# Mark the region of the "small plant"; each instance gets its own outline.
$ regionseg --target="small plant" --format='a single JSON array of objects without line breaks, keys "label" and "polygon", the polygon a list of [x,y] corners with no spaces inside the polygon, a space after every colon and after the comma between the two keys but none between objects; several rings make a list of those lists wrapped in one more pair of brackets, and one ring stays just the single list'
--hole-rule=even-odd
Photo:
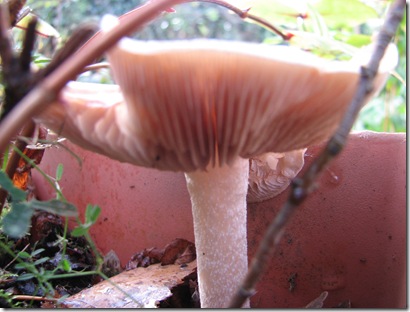
[{"label": "small plant", "polygon": [[99,206],[95,205],[88,204],[86,208],[85,215],[85,223],[81,224],[81,222],[76,228],[75,227],[71,233],[72,236],[77,237],[84,236],[88,236],[89,234],[89,230],[93,224],[95,224],[101,212],[101,208]]},{"label": "small plant", "polygon": [[[12,181],[7,176],[4,171],[0,171],[0,186],[9,193],[9,201],[7,210],[1,220],[0,247],[2,251],[0,261],[5,264],[0,279],[8,279],[15,283],[32,286],[29,295],[26,299],[30,300],[30,296],[55,297],[56,280],[75,278],[99,274],[98,269],[94,271],[96,264],[95,257],[101,258],[95,248],[88,247],[84,239],[79,236],[87,234],[90,224],[78,226],[88,230],[71,237],[67,229],[67,219],[64,226],[59,216],[72,217],[78,215],[76,207],[66,201],[57,182],[62,178],[63,166],[58,166],[55,179],[49,178],[49,182],[55,187],[58,198],[45,202],[34,200],[26,200],[26,192],[14,186]],[[39,233],[42,229],[34,228],[39,240],[34,242],[30,233],[30,227],[46,224],[50,219],[53,220],[52,227],[48,227],[46,233]],[[15,296],[9,295],[6,291],[2,291],[2,297],[9,306],[16,307],[14,303]],[[78,253],[82,252],[87,260],[85,264],[75,259],[74,251]],[[47,215],[46,221],[41,219],[41,211]],[[94,223],[98,216],[93,214],[92,219]],[[25,245],[19,252],[22,241]],[[64,299],[68,294],[59,299]],[[54,218],[50,218],[52,212]],[[67,250],[71,251],[67,255]]]},{"label": "small plant", "polygon": [[0,220],[3,231],[5,234],[13,238],[20,238],[26,234],[30,224],[30,220],[35,210],[36,209],[58,214],[66,217],[77,216],[77,211],[74,205],[55,199],[46,202],[44,201],[39,201],[35,199],[26,202],[26,192],[14,186],[12,182],[4,172],[0,170],[0,186],[9,193],[10,199],[10,211]]}]

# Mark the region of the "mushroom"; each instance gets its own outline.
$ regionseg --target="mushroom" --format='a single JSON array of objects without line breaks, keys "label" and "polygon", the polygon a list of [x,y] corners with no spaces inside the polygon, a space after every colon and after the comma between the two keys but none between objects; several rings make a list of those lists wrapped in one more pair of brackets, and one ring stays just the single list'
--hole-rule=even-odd
[{"label": "mushroom", "polygon": [[[249,158],[269,152],[282,153],[305,148],[329,137],[337,127],[355,91],[359,76],[359,66],[365,63],[367,54],[362,53],[348,62],[329,61],[288,46],[273,46],[251,43],[213,40],[151,41],[146,42],[124,38],[107,53],[116,85],[102,85],[90,83],[70,82],[61,92],[59,100],[36,119],[81,146],[120,161],[157,169],[184,172],[192,203],[201,307],[225,307],[247,272],[246,204],[249,170]],[[390,49],[382,64],[376,81],[379,90],[397,60],[395,49]]]},{"label": "mushroom", "polygon": [[270,152],[255,157],[251,157],[249,161],[249,184],[247,196],[247,202],[252,203],[261,202],[267,200],[276,196],[283,192],[289,185],[292,180],[301,170],[304,164],[304,156],[306,149],[301,149],[283,153],[278,153]]}]

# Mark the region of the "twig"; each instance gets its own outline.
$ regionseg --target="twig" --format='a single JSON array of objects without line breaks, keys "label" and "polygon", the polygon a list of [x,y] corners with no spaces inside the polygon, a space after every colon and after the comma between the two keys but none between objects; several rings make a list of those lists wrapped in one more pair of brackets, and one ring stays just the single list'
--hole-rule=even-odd
[{"label": "twig", "polygon": [[[68,56],[72,54],[96,31],[96,27],[91,28],[87,27],[80,28],[74,37],[70,38],[64,48],[60,51],[49,65],[43,70],[33,73],[30,68],[32,53],[36,37],[36,32],[37,18],[33,17],[30,21],[26,30],[24,39],[22,52],[19,56],[14,54],[11,48],[11,43],[6,30],[8,27],[4,23],[0,25],[0,54],[3,60],[3,77],[5,88],[5,100],[3,104],[3,117],[7,115],[14,107],[42,78],[56,69]],[[7,163],[6,172],[9,178],[12,180],[21,158],[14,148]],[[24,127],[21,133],[22,137],[30,137],[34,134],[35,125],[31,118]],[[7,193],[4,189],[0,189],[0,215],[7,198]],[[23,140],[17,138],[15,145],[18,151],[23,151],[26,147],[27,143]],[[1,7],[2,16],[7,15],[7,10]]]},{"label": "twig", "polygon": [[84,72],[97,70],[106,68],[110,68],[110,64],[107,62],[99,62],[101,63],[97,63],[90,65],[86,66],[83,71]]},{"label": "twig", "polygon": [[12,297],[12,300],[20,300],[29,301],[27,300],[34,301],[44,301],[53,302],[57,302],[61,299],[59,298],[49,298],[40,296],[22,295],[16,295]]},{"label": "twig", "polygon": [[8,4],[9,16],[10,26],[15,26],[15,25],[20,19],[20,13],[26,3],[26,0],[10,0],[6,3]]},{"label": "twig", "polygon": [[[92,23],[88,23],[82,25],[75,30],[65,44],[63,48],[56,52],[54,56],[48,66],[41,70],[38,74],[38,81],[49,75],[54,71],[64,62],[72,55],[78,51],[98,30],[98,25]],[[73,79],[76,77],[74,76],[69,79]]]},{"label": "twig", "polygon": [[161,12],[174,5],[184,1],[180,0],[156,0],[140,7],[132,19],[127,19],[118,26],[100,36],[90,44],[84,46],[79,53],[72,55],[56,70],[49,75],[36,86],[30,93],[26,95],[10,113],[0,124],[0,153],[5,150],[11,137],[16,134],[20,127],[34,116],[40,113],[52,102],[56,100],[59,92],[72,77],[74,77],[83,70],[83,68],[91,63],[116,43],[119,39],[142,26],[153,19]]},{"label": "twig", "polygon": [[[11,42],[7,34],[8,26],[0,22],[0,55],[3,61],[3,77],[5,88],[5,100],[3,104],[3,115],[5,116],[21,99],[28,91],[28,87],[32,79],[32,75],[30,71],[31,56],[35,41],[35,30],[37,23],[37,19],[33,18],[29,23],[25,36],[22,51],[20,57],[16,57],[13,53],[11,46]],[[18,166],[20,156],[13,151],[7,163],[6,172],[9,178],[12,179]],[[25,136],[32,136],[35,126],[34,122],[30,121],[23,127],[22,134]],[[7,198],[7,193],[4,189],[0,189],[0,215]],[[20,150],[24,150],[26,146],[25,142],[17,139],[15,144]],[[8,14],[6,10],[2,10],[0,13],[3,17]],[[14,4],[23,4],[16,0]]]},{"label": "twig", "polygon": [[11,41],[9,40],[9,36],[7,31],[10,25],[6,22],[9,21],[9,12],[7,8],[6,10],[5,4],[0,3],[0,56],[2,60],[2,64],[9,64],[11,61],[13,56],[12,49]]},{"label": "twig", "polygon": [[[17,260],[18,257],[19,259],[19,255],[18,254],[3,268],[1,269],[4,271],[12,264]],[[27,244],[20,252],[22,252],[26,250],[30,245],[31,244]]]},{"label": "twig", "polygon": [[[83,71],[85,67],[91,63],[116,43],[119,39],[142,26],[153,19],[161,12],[176,4],[190,2],[194,0],[154,0],[132,11],[132,17],[133,18],[124,18],[119,26],[105,33],[98,33],[89,43],[84,45],[80,52],[70,56],[59,66],[57,71],[54,71],[43,80],[28,94],[20,101],[18,105],[0,124],[0,152],[5,150],[10,139],[27,120],[40,113],[46,108],[48,104],[56,100],[59,92],[68,81]],[[198,0],[200,1],[213,3],[228,8],[243,18],[248,18],[254,20],[277,33],[285,40],[289,40],[292,34],[285,34],[266,21],[248,13],[248,10],[241,10],[220,0]],[[0,40],[2,33],[6,34],[4,27],[0,27]],[[3,15],[6,14],[3,6],[0,6]],[[8,55],[2,55],[3,61],[7,59]],[[131,17],[128,13],[126,17]]]},{"label": "twig", "polygon": [[[37,19],[33,18],[28,25],[23,44],[23,51],[19,57],[13,53],[11,41],[7,33],[8,28],[2,23],[0,25],[1,26],[0,31],[1,35],[0,42],[0,54],[3,61],[2,65],[3,75],[3,82],[5,89],[5,97],[3,107],[2,118],[6,116],[22,98],[29,92],[33,79],[33,75],[30,69],[32,49],[33,49],[36,35],[35,30],[37,23]],[[5,11],[3,6],[2,8],[3,16]]]},{"label": "twig", "polygon": [[20,67],[23,72],[28,72],[30,71],[31,59],[35,41],[35,35],[37,23],[37,19],[34,15],[33,17],[28,24],[25,37],[24,36],[23,49],[20,56]]},{"label": "twig", "polygon": [[194,0],[188,2],[203,2],[215,4],[226,8],[230,10],[236,14],[243,19],[249,19],[254,21],[260,24],[269,29],[278,35],[285,41],[291,40],[290,39],[294,36],[290,33],[285,33],[280,30],[272,24],[266,20],[264,19],[249,13],[250,9],[252,8],[249,8],[245,10],[240,9],[227,2],[219,0]]},{"label": "twig", "polygon": [[377,73],[380,62],[388,45],[391,41],[403,16],[406,4],[405,0],[396,0],[389,11],[384,24],[377,38],[375,47],[370,60],[367,66],[361,68],[360,78],[357,90],[348,110],[334,135],[328,142],[321,154],[314,161],[303,176],[295,179],[292,183],[292,191],[287,201],[282,207],[277,216],[270,225],[252,261],[248,272],[241,286],[231,301],[230,308],[240,308],[249,297],[254,293],[254,289],[261,276],[264,272],[267,266],[270,255],[274,253],[283,233],[284,227],[298,207],[312,190],[314,181],[322,170],[327,166],[330,161],[340,153],[346,143],[347,138],[351,128],[364,102],[369,95],[373,87],[373,81]]}]

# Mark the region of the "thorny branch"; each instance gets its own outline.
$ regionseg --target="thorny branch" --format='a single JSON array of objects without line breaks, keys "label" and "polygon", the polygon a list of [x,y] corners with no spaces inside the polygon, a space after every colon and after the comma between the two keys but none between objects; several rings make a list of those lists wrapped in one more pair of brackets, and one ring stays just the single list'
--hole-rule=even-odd
[{"label": "thorny branch", "polygon": [[[117,27],[110,31],[104,34],[100,33],[91,40],[89,44],[85,44],[79,53],[75,55],[70,55],[65,62],[58,62],[58,70],[54,71],[51,75],[42,81],[28,94],[23,98],[15,109],[0,124],[0,152],[5,150],[11,137],[16,134],[20,127],[26,122],[46,108],[46,106],[57,98],[59,92],[67,82],[78,74],[82,72],[84,68],[95,60],[116,43],[119,39],[142,26],[157,17],[160,12],[165,11],[174,5],[181,3],[194,2],[194,0],[154,0],[126,14],[129,18],[124,18],[122,23]],[[255,21],[270,29],[279,35],[285,40],[289,40],[293,36],[290,34],[285,34],[265,20],[250,14],[249,10],[242,10],[221,0],[196,0],[199,2],[209,2],[226,8],[237,14],[242,18],[247,18]],[[0,46],[8,40],[3,40],[6,35],[6,26],[0,27]],[[3,7],[2,13],[4,16],[6,10]],[[3,60],[7,59],[7,55],[3,55]],[[3,21],[7,20],[2,18]]]},{"label": "thorny branch", "polygon": [[[176,1],[156,0],[156,2],[136,9],[124,15],[124,22],[116,30],[103,35],[101,32],[81,48],[81,53],[73,55],[78,48],[96,32],[94,25],[84,25],[74,32],[64,47],[54,57],[47,67],[35,73],[30,70],[31,56],[35,40],[35,30],[37,22],[35,18],[30,21],[26,34],[22,54],[18,57],[14,55],[7,31],[10,25],[14,25],[26,0],[13,0],[8,3],[8,10],[0,4],[0,55],[2,59],[4,80],[6,88],[6,97],[3,104],[2,121],[0,125],[0,152],[5,150],[12,136],[26,123],[28,129],[23,131],[24,133],[33,132],[34,126],[31,117],[42,111],[49,103],[56,99],[58,93],[67,82],[85,69],[88,70],[94,65],[86,66],[99,57],[122,37],[156,17],[160,11],[169,9],[169,6],[182,2],[194,2],[195,0]],[[212,3],[226,8],[234,12],[243,19],[247,18],[258,22],[279,35],[285,40],[289,40],[292,35],[283,33],[271,24],[264,20],[249,13],[249,9],[242,10],[221,0],[196,0]],[[13,152],[7,170],[11,179],[15,171],[14,165],[18,164],[19,155]],[[0,190],[0,213],[5,202],[7,194],[4,190]],[[21,151],[26,147],[24,141],[17,141]],[[106,66],[104,64],[93,66],[95,67]]]},{"label": "thorny branch", "polygon": [[295,179],[292,183],[292,188],[291,193],[287,201],[282,207],[276,217],[269,226],[261,243],[252,261],[247,274],[242,284],[231,301],[229,308],[240,308],[250,296],[254,294],[254,290],[256,285],[267,266],[269,258],[276,250],[278,244],[282,237],[285,225],[286,225],[298,206],[304,201],[313,188],[315,180],[323,169],[328,165],[330,161],[340,153],[346,143],[348,135],[364,102],[370,93],[373,87],[373,82],[378,70],[379,65],[387,47],[395,34],[404,13],[406,4],[406,0],[396,0],[389,10],[384,24],[376,40],[376,44],[370,60],[366,67],[362,67],[359,82],[356,93],[342,121],[334,135],[329,141],[322,152],[314,161],[303,176]]},{"label": "thorny branch", "polygon": [[[44,110],[49,103],[56,100],[59,92],[65,85],[70,80],[83,70],[83,68],[91,63],[117,42],[121,38],[137,28],[142,26],[153,19],[161,12],[172,6],[183,1],[179,0],[157,0],[140,7],[132,19],[128,19],[113,29],[103,34],[97,38],[90,44],[85,46],[81,49],[81,53],[77,53],[68,57],[59,67],[46,77],[21,100],[17,105],[0,124],[0,152],[2,152],[7,148],[10,138],[17,133],[21,126],[30,119]],[[0,6],[3,12],[5,11],[3,6]]]},{"label": "thorny branch", "polygon": [[285,33],[280,30],[272,24],[268,22],[268,21],[264,19],[249,13],[249,11],[252,9],[250,8],[243,10],[236,7],[231,4],[224,1],[218,0],[193,0],[188,2],[206,2],[218,5],[230,10],[231,11],[236,14],[243,19],[247,19],[252,20],[262,25],[266,28],[271,30],[273,32],[280,36],[284,41],[286,41],[290,40],[293,36],[293,34],[289,33]]}]

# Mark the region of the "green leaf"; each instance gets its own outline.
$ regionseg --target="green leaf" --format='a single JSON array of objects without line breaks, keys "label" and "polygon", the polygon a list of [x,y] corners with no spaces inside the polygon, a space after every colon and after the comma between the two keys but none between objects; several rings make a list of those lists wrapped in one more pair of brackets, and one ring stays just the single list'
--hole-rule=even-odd
[{"label": "green leaf", "polygon": [[51,258],[47,257],[42,257],[44,258],[41,258],[37,260],[34,262],[33,261],[33,265],[38,265],[43,263],[49,260]]},{"label": "green leaf", "polygon": [[34,278],[34,274],[30,273],[26,273],[21,275],[17,278],[18,281],[22,281],[27,280]]},{"label": "green leaf", "polygon": [[27,207],[27,203],[13,203],[12,208],[6,215],[3,219],[3,230],[5,234],[13,238],[20,238],[24,236],[27,232],[29,228],[32,214],[33,214],[34,210]]},{"label": "green leaf", "polygon": [[61,265],[64,271],[69,272],[71,272],[71,266],[70,262],[66,259],[65,259],[61,261]]},{"label": "green leaf", "polygon": [[86,208],[85,217],[85,222],[94,224],[97,220],[101,212],[101,209],[98,205],[94,205],[88,204]]},{"label": "green leaf", "polygon": [[290,39],[289,44],[298,48],[309,51],[321,57],[329,59],[341,59],[346,60],[348,59],[357,52],[357,48],[342,42],[329,38],[325,38],[319,35],[308,32],[297,31],[293,32],[294,36]]},{"label": "green leaf", "polygon": [[36,58],[34,61],[34,64],[38,65],[41,64],[49,64],[51,60],[50,58],[44,58],[38,57],[40,58]]},{"label": "green leaf", "polygon": [[18,257],[22,259],[27,259],[32,257],[33,256],[28,253],[24,251],[20,251],[18,254]]},{"label": "green leaf", "polygon": [[45,211],[66,217],[74,217],[78,215],[78,212],[76,208],[73,204],[61,201],[56,199],[54,199],[47,201],[43,201],[33,200],[29,201],[28,204],[31,209],[36,209]]},{"label": "green leaf", "polygon": [[75,237],[77,237],[85,235],[88,231],[91,226],[96,222],[101,212],[101,208],[97,205],[94,205],[88,204],[86,208],[85,215],[85,223],[78,226],[72,230],[71,235]]},{"label": "green leaf", "polygon": [[64,169],[63,164],[59,163],[56,170],[56,181],[60,181],[62,177]]},{"label": "green leaf", "polygon": [[347,35],[335,35],[335,40],[340,40],[348,44],[358,48],[371,44],[372,41],[371,36],[362,34],[356,34],[350,33]]},{"label": "green leaf", "polygon": [[328,28],[323,18],[319,12],[312,6],[308,5],[309,10],[308,13],[310,17],[309,19],[312,23],[313,29],[313,33],[314,33],[323,37],[328,38],[329,36]]},{"label": "green leaf", "polygon": [[88,232],[88,228],[90,227],[85,227],[81,225],[77,227],[72,230],[71,235],[74,237],[79,237],[84,235]]},{"label": "green leaf", "polygon": [[33,257],[39,254],[45,250],[44,248],[40,248],[35,250],[31,253],[31,257]]},{"label": "green leaf", "polygon": [[14,265],[14,268],[17,269],[27,269],[27,266],[28,268],[31,264],[32,263],[21,262],[23,263],[18,263]]},{"label": "green leaf", "polygon": [[4,171],[0,171],[0,186],[8,192],[14,201],[18,202],[19,201],[24,201],[26,198],[26,192],[14,186],[12,181],[11,180]]},{"label": "green leaf", "polygon": [[312,6],[314,6],[324,19],[328,27],[334,28],[353,27],[360,24],[365,22],[373,18],[378,18],[377,12],[372,8],[359,0],[320,0],[315,2],[312,1]]}]

